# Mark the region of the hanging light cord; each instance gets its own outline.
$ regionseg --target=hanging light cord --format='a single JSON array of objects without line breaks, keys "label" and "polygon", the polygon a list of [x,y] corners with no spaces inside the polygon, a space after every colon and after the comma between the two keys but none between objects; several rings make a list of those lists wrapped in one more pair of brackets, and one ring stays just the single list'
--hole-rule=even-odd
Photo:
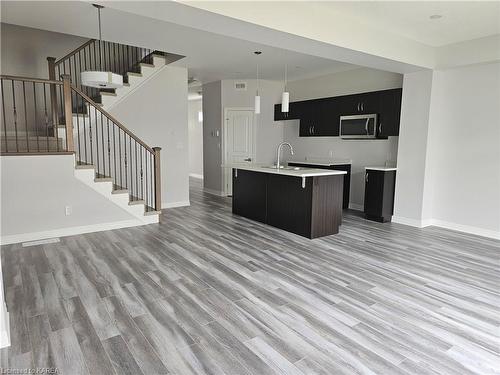
[{"label": "hanging light cord", "polygon": [[99,35],[99,40],[102,41],[101,26],[101,8],[98,8],[98,19]]},{"label": "hanging light cord", "polygon": [[285,68],[284,81],[284,91],[286,91],[287,83],[287,64],[285,64]]},{"label": "hanging light cord", "polygon": [[259,79],[259,64],[257,61],[257,95],[259,95],[259,85],[260,87],[259,82],[260,84]]}]

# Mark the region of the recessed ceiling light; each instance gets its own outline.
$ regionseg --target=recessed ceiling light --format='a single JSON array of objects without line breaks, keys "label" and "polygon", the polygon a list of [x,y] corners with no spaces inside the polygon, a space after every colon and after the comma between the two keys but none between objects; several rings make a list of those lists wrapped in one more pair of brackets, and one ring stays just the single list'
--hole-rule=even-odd
[{"label": "recessed ceiling light", "polygon": [[432,20],[434,20],[442,18],[443,16],[439,14],[433,14],[435,15],[431,15],[429,18]]}]

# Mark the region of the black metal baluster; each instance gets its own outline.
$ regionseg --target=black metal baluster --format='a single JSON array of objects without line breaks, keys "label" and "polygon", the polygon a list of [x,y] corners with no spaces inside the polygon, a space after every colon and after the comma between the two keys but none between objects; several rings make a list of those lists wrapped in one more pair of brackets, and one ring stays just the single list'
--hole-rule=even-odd
[{"label": "black metal baluster", "polygon": [[140,170],[141,188],[140,190],[141,198],[144,199],[144,191],[143,170],[143,152],[144,148],[141,144],[140,149]]},{"label": "black metal baluster", "polygon": [[39,135],[37,117],[37,110],[36,91],[36,84],[37,83],[33,82],[33,87],[34,107],[34,121],[36,136],[37,147],[37,151],[40,152],[39,141]]},{"label": "black metal baluster", "polygon": [[119,159],[120,177],[120,187],[123,187],[122,172],[122,167],[121,162],[122,158],[121,147],[121,130],[119,127],[118,131],[118,135],[119,151]]},{"label": "black metal baluster", "polygon": [[[85,114],[83,113],[85,109],[85,105],[83,99],[83,97],[80,97],[80,100],[82,104],[82,115],[83,129],[84,147],[85,163],[88,164],[87,150],[87,146],[86,127]],[[77,104],[78,106],[78,101]]]},{"label": "black metal baluster", "polygon": [[130,187],[132,194],[130,195],[134,196],[134,188],[133,181],[132,158],[132,142],[131,144],[132,139],[129,135],[129,156],[130,174]]},{"label": "black metal baluster", "polygon": [[27,116],[26,96],[25,83],[25,81],[22,81],[23,94],[24,112],[25,127],[26,135],[27,152],[30,152],[29,143],[29,134]]},{"label": "black metal baluster", "polygon": [[2,102],[3,126],[4,124],[4,133],[5,139],[4,137],[5,145],[5,152],[8,152],[8,146],[7,129],[6,118],[5,109],[5,105],[4,86],[4,78],[0,79],[1,88]]},{"label": "black metal baluster", "polygon": [[46,139],[47,151],[49,151],[49,132],[48,127],[49,129],[48,120],[47,102],[46,97],[46,85],[44,82],[43,87],[44,105],[45,120],[46,132]]},{"label": "black metal baluster", "polygon": [[89,135],[90,155],[90,159],[91,163],[90,164],[94,165],[93,160],[93,147],[92,128],[92,123],[91,110],[90,103],[86,101],[87,110],[89,122]]},{"label": "black metal baluster", "polygon": [[144,148],[145,169],[145,194],[146,206],[149,206],[149,200],[148,191],[149,193],[148,184],[148,150]]},{"label": "black metal baluster", "polygon": [[151,206],[149,207],[154,207],[154,200],[155,202],[154,195],[154,186],[153,180],[154,182],[153,167],[153,154],[150,153],[150,179],[151,197]]},{"label": "black metal baluster", "polygon": [[99,167],[99,140],[98,142],[99,133],[97,127],[97,110],[95,106],[94,108],[95,116],[95,120],[94,125],[95,123],[94,129],[95,127],[96,148],[96,158],[97,168],[97,172],[98,174],[100,170]]},{"label": "black metal baluster", "polygon": [[137,155],[137,142],[134,138],[135,146],[135,175],[136,191],[136,195],[138,198],[139,199],[138,179],[137,172],[138,172]]},{"label": "black metal baluster", "polygon": [[94,49],[94,70],[97,70],[97,57],[96,48],[96,44],[94,41],[93,45]]},{"label": "black metal baluster", "polygon": [[114,179],[116,182],[117,184],[118,180],[118,177],[116,169],[116,142],[115,131],[116,125],[113,121],[112,124],[112,128],[113,146],[113,153],[114,171]]},{"label": "black metal baluster", "polygon": [[108,172],[110,177],[113,177],[111,173],[111,153],[110,140],[109,135],[110,137],[109,124],[109,118],[107,118],[107,139],[108,157]]},{"label": "black metal baluster", "polygon": [[[79,112],[78,97],[77,93],[72,91],[72,93],[75,94],[76,114],[77,123],[76,125],[77,129],[77,133],[78,153],[78,161],[80,165],[81,163],[81,153],[80,134],[80,130],[79,117],[80,119]],[[67,135],[67,137],[69,136],[73,136],[71,135]]]},{"label": "black metal baluster", "polygon": [[13,111],[14,119],[15,137],[16,147],[16,151],[19,152],[18,139],[17,119],[17,112],[15,98],[15,93],[14,80],[12,80],[12,85],[13,105]]},{"label": "black metal baluster", "polygon": [[105,157],[104,132],[103,118],[103,114],[101,113],[100,112],[101,126],[101,132],[102,148],[102,152],[103,170],[103,175],[106,176],[106,172]]},{"label": "black metal baluster", "polygon": [[127,145],[126,138],[126,134],[124,131],[124,163],[125,181],[125,188],[129,189],[128,188],[128,184],[127,167]]},{"label": "black metal baluster", "polygon": [[111,56],[111,47],[110,42],[107,42],[108,46],[108,57],[109,71],[110,71],[114,70],[112,69]]}]

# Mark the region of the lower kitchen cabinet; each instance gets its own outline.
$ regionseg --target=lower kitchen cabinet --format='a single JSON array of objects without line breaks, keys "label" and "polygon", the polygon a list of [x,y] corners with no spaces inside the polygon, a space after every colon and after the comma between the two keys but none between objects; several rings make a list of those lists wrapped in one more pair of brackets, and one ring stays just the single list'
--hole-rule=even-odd
[{"label": "lower kitchen cabinet", "polygon": [[365,217],[368,219],[381,222],[390,222],[393,214],[394,200],[396,170],[388,170],[366,169],[365,174],[365,188],[364,209]]},{"label": "lower kitchen cabinet", "polygon": [[306,177],[304,187],[302,183],[302,178],[298,177],[271,173],[254,172],[240,169],[233,169],[233,213],[309,238],[315,238],[338,233],[342,220],[343,174],[334,175]]},{"label": "lower kitchen cabinet", "polygon": [[300,163],[288,162],[288,166],[292,166],[310,168],[323,169],[338,170],[348,172],[344,175],[343,196],[343,209],[349,209],[350,191],[351,169],[351,164],[336,164],[328,165],[320,164],[322,165],[314,164],[308,164]]},{"label": "lower kitchen cabinet", "polygon": [[266,205],[267,175],[261,173],[243,170],[239,170],[233,169],[233,208],[232,206],[233,213],[264,223],[266,222]]}]

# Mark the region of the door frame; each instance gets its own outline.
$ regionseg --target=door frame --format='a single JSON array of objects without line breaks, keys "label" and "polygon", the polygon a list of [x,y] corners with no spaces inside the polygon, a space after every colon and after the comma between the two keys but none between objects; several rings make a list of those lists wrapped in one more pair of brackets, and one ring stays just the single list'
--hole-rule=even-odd
[{"label": "door frame", "polygon": [[224,107],[222,123],[222,145],[221,149],[222,153],[222,185],[223,187],[222,191],[224,196],[228,196],[227,185],[227,180],[229,173],[226,173],[227,167],[227,147],[226,143],[227,139],[226,133],[227,131],[228,111],[252,111],[253,115],[253,140],[251,148],[251,154],[252,162],[255,162],[256,148],[257,122],[257,117],[254,112],[254,107]]}]

